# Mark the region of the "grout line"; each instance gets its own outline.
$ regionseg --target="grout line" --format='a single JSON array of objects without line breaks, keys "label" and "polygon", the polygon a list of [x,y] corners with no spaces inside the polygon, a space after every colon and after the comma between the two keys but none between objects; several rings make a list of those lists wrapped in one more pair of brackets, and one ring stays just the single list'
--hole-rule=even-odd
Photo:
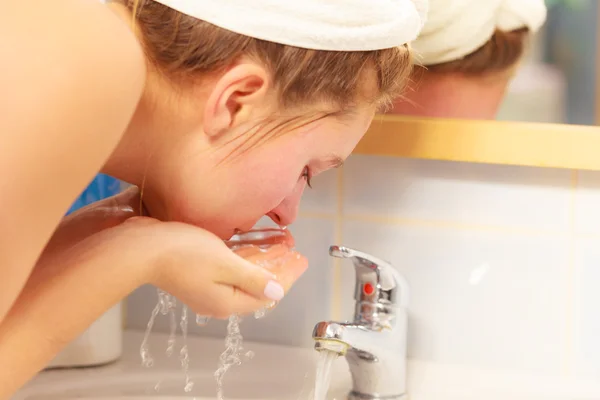
[{"label": "grout line", "polygon": [[[334,258],[333,262],[332,281],[332,302],[331,307],[333,320],[340,320],[342,313],[342,288],[341,290],[342,282],[341,260],[338,258]],[[335,238],[336,244],[341,245],[343,241],[343,228],[344,192],[344,178],[343,167],[340,167],[337,171],[337,178],[336,182],[337,190],[337,199],[335,225]]]},{"label": "grout line", "polygon": [[573,374],[573,359],[574,357],[573,350],[575,322],[574,316],[575,306],[575,284],[576,266],[575,247],[576,229],[575,225],[576,217],[576,197],[579,180],[579,172],[576,170],[571,170],[571,187],[570,210],[570,226],[569,249],[569,257],[567,269],[566,290],[566,307],[564,339],[563,352],[564,350],[563,375],[570,376]]},{"label": "grout line", "polygon": [[482,225],[463,223],[455,221],[431,220],[406,218],[380,215],[353,214],[342,217],[347,221],[352,221],[369,222],[379,224],[422,227],[433,227],[441,229],[450,229],[467,231],[484,232],[503,233],[512,235],[515,234],[530,236],[570,237],[568,232],[553,230],[541,230],[520,226]]}]

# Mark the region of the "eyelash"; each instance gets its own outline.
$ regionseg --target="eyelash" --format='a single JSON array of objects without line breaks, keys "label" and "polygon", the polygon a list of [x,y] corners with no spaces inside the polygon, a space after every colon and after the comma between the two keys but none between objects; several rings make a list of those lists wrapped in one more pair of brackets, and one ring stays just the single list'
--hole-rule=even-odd
[{"label": "eyelash", "polygon": [[307,185],[310,188],[312,188],[311,183],[311,177],[310,170],[308,166],[306,166],[302,174],[302,178],[306,179]]}]

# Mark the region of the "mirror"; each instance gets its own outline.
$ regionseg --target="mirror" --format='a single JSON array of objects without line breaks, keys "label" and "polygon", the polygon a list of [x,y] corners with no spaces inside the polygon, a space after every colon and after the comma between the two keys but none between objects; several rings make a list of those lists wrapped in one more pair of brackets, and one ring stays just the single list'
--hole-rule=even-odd
[{"label": "mirror", "polygon": [[[416,68],[404,98],[396,101],[390,113],[403,116],[513,121],[560,124],[595,125],[599,122],[597,100],[599,89],[597,76],[600,70],[599,59],[598,26],[600,7],[597,0],[545,0],[548,12],[545,24],[533,35],[525,29],[509,32],[512,36],[497,37],[499,30],[484,46],[488,56],[490,52],[505,53],[495,59],[496,64],[511,57],[510,52],[518,51],[518,42],[525,46],[523,55],[515,57],[520,60],[502,73],[489,73],[484,77],[477,75],[476,66],[482,62],[482,53],[477,50],[456,60]],[[448,43],[456,32],[441,36],[439,32],[455,22],[459,17],[443,22],[439,18],[433,17],[440,26],[427,32],[427,25],[413,47],[421,59],[442,60],[441,51],[452,52],[449,48],[440,49],[440,37]],[[431,0],[431,7],[443,7],[446,0]],[[468,73],[458,73],[457,68],[472,68]],[[433,46],[438,50],[437,58],[429,52]],[[466,25],[470,23],[470,19],[461,17]],[[432,44],[434,34],[437,42]]]}]

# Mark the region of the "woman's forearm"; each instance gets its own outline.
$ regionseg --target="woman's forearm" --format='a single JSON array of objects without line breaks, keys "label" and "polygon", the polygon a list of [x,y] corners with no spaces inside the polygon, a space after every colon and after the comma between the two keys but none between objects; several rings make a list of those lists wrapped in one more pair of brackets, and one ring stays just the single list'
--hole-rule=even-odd
[{"label": "woman's forearm", "polygon": [[36,268],[22,293],[0,326],[0,399],[7,399],[40,370],[67,344],[81,333],[108,309],[125,297],[133,290],[147,282],[152,255],[147,252],[137,251],[134,246],[118,245],[113,238],[107,239],[108,235],[102,232],[83,241],[53,259],[46,259],[43,266]]},{"label": "woman's forearm", "polygon": [[[150,283],[170,292],[189,306],[194,312],[219,318],[225,318],[232,314],[246,314],[279,300],[306,269],[307,263],[303,257],[289,251],[289,246],[275,245],[264,251],[260,250],[245,255],[233,253],[219,237],[203,229],[181,223],[161,222],[150,218],[136,217],[92,235],[72,246],[57,246],[38,263],[25,288],[8,315],[0,325],[0,400],[7,398],[47,364],[66,345],[74,339],[96,319],[139,286]],[[272,269],[261,267],[266,262],[274,265]]]}]

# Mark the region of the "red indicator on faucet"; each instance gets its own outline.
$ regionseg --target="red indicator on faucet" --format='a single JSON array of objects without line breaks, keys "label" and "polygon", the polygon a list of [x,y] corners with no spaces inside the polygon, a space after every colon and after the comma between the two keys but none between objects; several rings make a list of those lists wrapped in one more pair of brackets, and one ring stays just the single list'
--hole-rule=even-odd
[{"label": "red indicator on faucet", "polygon": [[365,283],[363,286],[363,293],[366,295],[371,295],[373,294],[375,290],[374,286],[370,283]]}]

